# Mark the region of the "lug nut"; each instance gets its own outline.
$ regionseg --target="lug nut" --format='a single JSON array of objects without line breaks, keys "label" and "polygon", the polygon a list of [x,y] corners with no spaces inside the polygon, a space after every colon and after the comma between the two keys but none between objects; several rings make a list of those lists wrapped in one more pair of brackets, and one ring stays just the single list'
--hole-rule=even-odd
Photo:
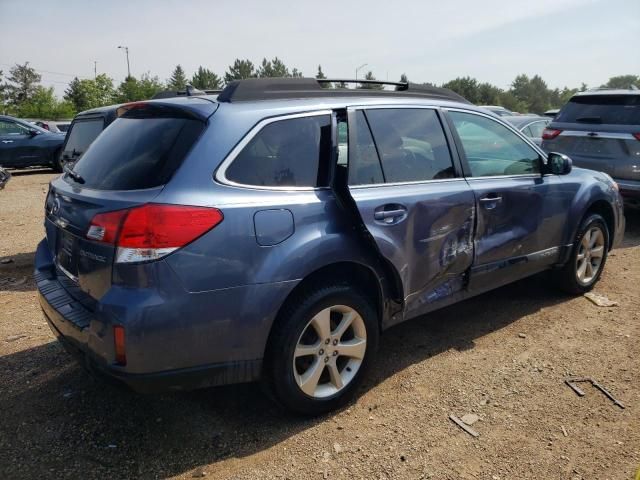
[{"label": "lug nut", "polygon": [[338,339],[335,339],[334,338],[333,343],[334,346],[338,344]]},{"label": "lug nut", "polygon": [[324,350],[322,349],[319,350],[319,354],[321,357],[324,353]]},{"label": "lug nut", "polygon": [[330,339],[327,338],[325,341],[325,345],[326,343],[327,345],[330,343]]},{"label": "lug nut", "polygon": [[337,356],[338,355],[338,351],[333,351],[333,356]]}]

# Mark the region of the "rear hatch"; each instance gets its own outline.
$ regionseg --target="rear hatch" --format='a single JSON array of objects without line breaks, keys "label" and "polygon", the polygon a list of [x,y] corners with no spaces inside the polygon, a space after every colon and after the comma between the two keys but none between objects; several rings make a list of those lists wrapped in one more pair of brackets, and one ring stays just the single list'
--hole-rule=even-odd
[{"label": "rear hatch", "polygon": [[[180,165],[205,128],[207,118],[215,111],[217,105],[210,102],[208,107],[194,110],[150,102],[125,105],[119,113],[119,117],[94,141],[70,172],[52,181],[46,204],[46,230],[48,245],[59,271],[78,287],[69,292],[85,305],[100,298],[110,287],[112,278],[112,267],[117,250],[115,244],[98,235],[88,233],[96,218],[112,218],[106,212],[122,211],[151,202],[158,195]],[[108,229],[97,232],[104,237],[115,234]]]},{"label": "rear hatch", "polygon": [[578,95],[573,97],[561,110],[543,134],[543,148],[547,151],[559,152],[569,155],[577,166],[605,172],[615,178],[634,180],[640,180],[640,93],[620,94],[600,94]]}]

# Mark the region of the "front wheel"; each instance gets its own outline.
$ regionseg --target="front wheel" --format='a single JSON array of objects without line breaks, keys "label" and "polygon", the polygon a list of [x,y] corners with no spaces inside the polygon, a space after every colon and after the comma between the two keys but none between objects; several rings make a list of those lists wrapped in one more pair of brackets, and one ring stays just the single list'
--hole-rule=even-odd
[{"label": "front wheel", "polygon": [[318,415],[335,409],[347,402],[353,395],[376,351],[379,337],[377,316],[368,299],[352,287],[345,285],[333,285],[312,290],[304,295],[283,312],[271,336],[266,360],[265,379],[270,392],[281,405],[295,412],[307,415]]},{"label": "front wheel", "polygon": [[580,294],[590,291],[599,279],[606,263],[609,243],[609,232],[605,220],[599,214],[590,214],[583,221],[578,231],[569,260],[560,271],[559,280],[560,287],[569,293]]}]

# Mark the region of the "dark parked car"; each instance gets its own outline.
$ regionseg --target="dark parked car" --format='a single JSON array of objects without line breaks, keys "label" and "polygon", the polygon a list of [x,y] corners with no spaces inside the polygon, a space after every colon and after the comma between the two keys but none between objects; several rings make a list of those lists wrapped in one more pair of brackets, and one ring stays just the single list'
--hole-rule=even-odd
[{"label": "dark parked car", "polygon": [[604,172],[613,177],[618,184],[626,203],[640,207],[640,90],[634,89],[612,90],[608,88],[577,93],[562,108],[544,132],[542,146],[547,151],[556,151],[570,155],[576,165]]},{"label": "dark parked car", "polygon": [[59,159],[62,145],[64,141],[64,135],[50,132],[37,126],[16,118],[9,116],[0,115],[0,167],[22,168],[36,166],[49,166],[60,172]]},{"label": "dark parked car", "polygon": [[62,151],[62,162],[64,163],[77,161],[102,131],[117,118],[117,112],[120,105],[113,105],[93,109],[81,112],[76,115],[72,121],[68,129]]},{"label": "dark parked car", "polygon": [[46,201],[46,238],[37,246],[35,275],[41,304],[53,333],[91,370],[116,379],[142,392],[184,389],[261,379],[278,402],[297,412],[314,415],[338,407],[355,393],[376,352],[380,332],[393,325],[547,269],[562,289],[578,295],[591,289],[601,276],[609,250],[621,241],[625,222],[616,184],[604,173],[572,168],[569,158],[556,154],[546,155],[514,127],[446,90],[396,83],[397,91],[322,88],[316,79],[254,79],[230,83],[219,96],[189,96],[123,105],[119,117],[100,135],[68,173],[52,181]]},{"label": "dark parked car", "polygon": [[36,125],[42,128],[51,132],[65,134],[71,122],[65,121],[34,120],[27,119],[28,122]]},{"label": "dark parked car", "polygon": [[503,116],[502,119],[509,122],[519,130],[530,138],[536,145],[540,146],[542,141],[542,135],[545,128],[550,123],[551,119],[547,117],[542,117],[535,115],[521,115],[517,116]]}]

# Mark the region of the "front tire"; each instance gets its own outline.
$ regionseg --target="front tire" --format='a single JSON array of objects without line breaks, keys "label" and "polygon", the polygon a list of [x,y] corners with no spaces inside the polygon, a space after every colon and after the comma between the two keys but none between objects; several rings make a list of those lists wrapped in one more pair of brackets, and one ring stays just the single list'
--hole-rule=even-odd
[{"label": "front tire", "polygon": [[600,278],[607,259],[610,239],[608,228],[604,218],[597,214],[589,214],[582,222],[573,245],[570,257],[559,273],[559,286],[565,291],[571,294],[582,294],[591,290]]},{"label": "front tire", "polygon": [[265,381],[268,391],[276,401],[289,410],[305,415],[318,415],[335,409],[345,404],[355,393],[377,350],[379,331],[377,315],[368,298],[357,290],[347,285],[332,285],[312,289],[299,297],[283,311],[270,338],[265,364]]}]

